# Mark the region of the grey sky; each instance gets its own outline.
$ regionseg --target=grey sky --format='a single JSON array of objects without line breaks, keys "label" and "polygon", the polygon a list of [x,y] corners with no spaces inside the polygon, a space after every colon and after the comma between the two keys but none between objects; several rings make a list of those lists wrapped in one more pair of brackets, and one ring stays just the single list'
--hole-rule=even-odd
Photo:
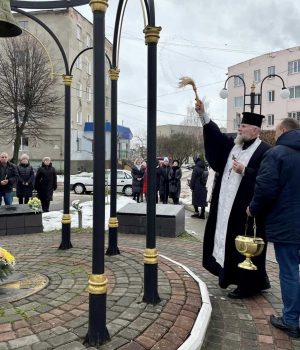
[{"label": "grey sky", "polygon": [[[251,58],[265,53],[299,45],[300,18],[300,6],[296,1],[288,0],[246,0],[242,1],[232,0],[223,1],[219,0],[156,0],[155,4],[156,8],[156,25],[162,27],[161,36],[158,45],[158,124],[166,124],[170,123],[179,124],[183,121],[188,105],[194,104],[194,94],[190,87],[181,90],[177,88],[178,80],[183,75],[190,76],[194,79],[198,87],[200,97],[205,96],[209,102],[210,114],[219,125],[225,125],[226,115],[226,101],[221,100],[218,95],[224,83],[228,67]],[[144,37],[143,30],[144,26],[140,0],[128,0],[122,32],[119,68],[120,72],[118,97],[119,101],[118,108],[119,112],[118,123],[130,127],[134,133],[146,128],[146,73],[147,65],[146,60],[147,48],[144,43]],[[112,41],[116,10],[118,0],[109,0],[109,7],[106,13],[106,37]],[[77,9],[92,21],[92,14],[88,5]]]}]

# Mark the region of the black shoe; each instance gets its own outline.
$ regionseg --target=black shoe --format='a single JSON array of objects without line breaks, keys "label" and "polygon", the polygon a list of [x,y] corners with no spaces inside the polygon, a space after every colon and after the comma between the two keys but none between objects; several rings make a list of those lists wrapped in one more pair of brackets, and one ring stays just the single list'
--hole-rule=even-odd
[{"label": "black shoe", "polygon": [[193,218],[199,218],[199,213],[195,213],[190,216]]},{"label": "black shoe", "polygon": [[200,215],[199,218],[201,219],[205,219],[205,215]]},{"label": "black shoe", "polygon": [[271,315],[270,318],[270,323],[275,327],[284,331],[289,336],[293,338],[299,338],[300,336],[300,332],[299,327],[295,326],[289,326],[285,324],[282,317]]},{"label": "black shoe", "polygon": [[260,293],[258,292],[247,292],[247,293],[242,291],[238,288],[235,289],[227,294],[228,297],[232,299],[238,299],[249,298],[254,296]]}]

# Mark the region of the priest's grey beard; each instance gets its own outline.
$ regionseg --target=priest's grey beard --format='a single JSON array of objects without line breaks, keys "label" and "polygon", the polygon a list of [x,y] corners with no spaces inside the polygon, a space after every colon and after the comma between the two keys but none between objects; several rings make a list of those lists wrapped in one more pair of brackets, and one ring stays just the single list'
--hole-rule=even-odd
[{"label": "priest's grey beard", "polygon": [[245,141],[249,141],[250,139],[250,138],[244,135],[237,135],[235,139],[234,138],[234,143],[237,145],[242,145]]}]

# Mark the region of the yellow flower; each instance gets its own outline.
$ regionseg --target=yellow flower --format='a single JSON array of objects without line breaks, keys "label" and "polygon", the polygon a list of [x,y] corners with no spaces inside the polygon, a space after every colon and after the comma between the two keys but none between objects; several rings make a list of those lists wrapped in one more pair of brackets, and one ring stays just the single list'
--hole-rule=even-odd
[{"label": "yellow flower", "polygon": [[13,264],[15,261],[15,257],[13,255],[3,248],[0,247],[0,258],[1,258],[8,262],[6,263]]}]

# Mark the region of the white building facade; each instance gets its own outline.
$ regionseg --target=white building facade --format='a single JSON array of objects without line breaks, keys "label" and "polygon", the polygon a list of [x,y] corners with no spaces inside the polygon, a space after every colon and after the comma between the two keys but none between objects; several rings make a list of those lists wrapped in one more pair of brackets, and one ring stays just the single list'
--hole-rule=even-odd
[{"label": "white building facade", "polygon": [[[244,62],[229,67],[228,72],[228,77],[234,75],[240,76],[244,79],[246,86],[246,95],[250,94],[252,84],[255,84],[255,94],[261,93],[261,112],[265,117],[262,127],[265,130],[273,130],[279,120],[290,116],[300,121],[300,47],[295,47],[262,55]],[[244,86],[241,80],[237,77],[231,77],[227,83],[228,94],[227,109],[227,132],[236,132],[241,119],[244,106]],[[268,78],[262,83],[263,79],[270,74],[276,74],[281,76],[286,86],[290,92],[290,97],[287,99],[283,99],[279,96],[283,86],[281,79],[277,77]],[[254,112],[260,114],[260,106],[256,105]],[[246,97],[246,104],[250,103],[250,98]],[[250,111],[250,107],[247,105],[244,111]],[[256,95],[256,103],[259,99]]]}]

